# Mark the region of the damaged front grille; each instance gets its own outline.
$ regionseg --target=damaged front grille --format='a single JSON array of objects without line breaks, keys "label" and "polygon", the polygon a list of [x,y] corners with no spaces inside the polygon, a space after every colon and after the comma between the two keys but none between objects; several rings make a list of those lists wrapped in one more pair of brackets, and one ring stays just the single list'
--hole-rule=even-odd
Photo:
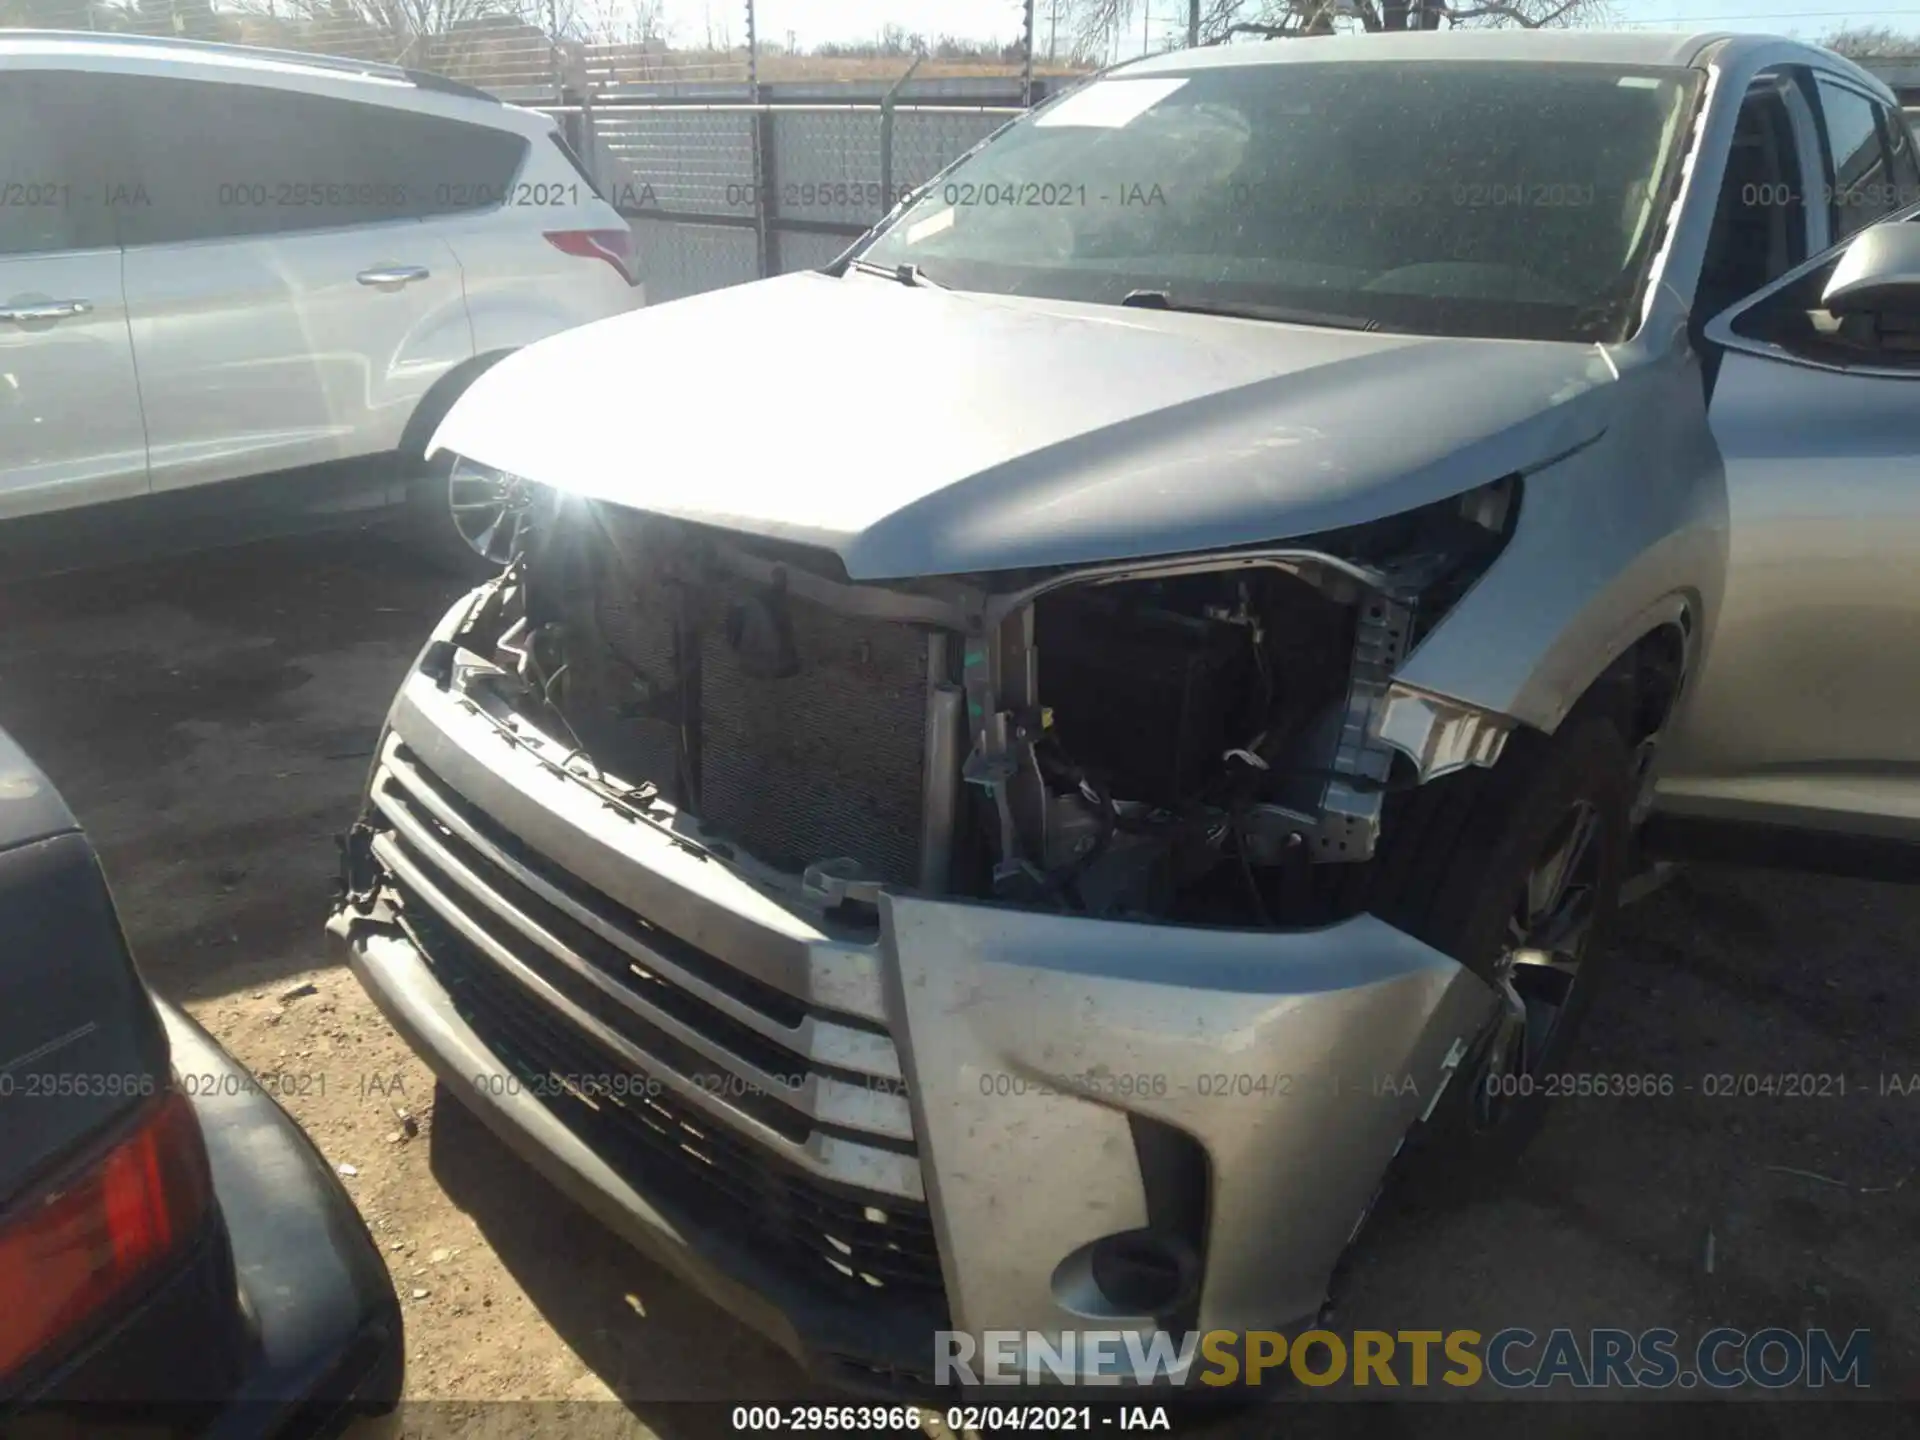
[{"label": "damaged front grille", "polygon": [[532,1093],[639,1191],[679,1207],[807,1284],[931,1314],[944,1306],[941,1274],[897,1052],[882,1025],[816,1007],[664,932],[565,871],[465,800],[401,744],[389,750],[373,784],[374,830],[370,844],[382,896],[470,1025],[508,1071],[497,1080]]},{"label": "damaged front grille", "polygon": [[[608,678],[598,687],[596,713],[573,717],[602,766],[633,783],[650,782],[695,812],[707,832],[729,838],[766,863],[797,873],[819,860],[852,857],[870,877],[910,886],[920,878],[929,638],[911,625],[844,615],[796,594],[715,567],[695,585],[643,563],[603,566],[593,582],[592,618],[607,651]],[[616,545],[623,531],[659,522],[644,516],[609,516],[604,523]]]},{"label": "damaged front grille", "polygon": [[675,1200],[750,1247],[771,1252],[814,1282],[824,1282],[866,1298],[888,1288],[936,1298],[944,1294],[932,1225],[925,1205],[834,1189],[792,1173],[645,1084],[647,1076],[631,1069],[627,1094],[586,1093],[576,1077],[603,1074],[620,1060],[569,1030],[563,1022],[518,995],[448,929],[429,920],[420,927],[425,957],[448,990],[460,1015],[504,1062],[514,1080],[541,1099],[603,1159],[641,1192]]}]

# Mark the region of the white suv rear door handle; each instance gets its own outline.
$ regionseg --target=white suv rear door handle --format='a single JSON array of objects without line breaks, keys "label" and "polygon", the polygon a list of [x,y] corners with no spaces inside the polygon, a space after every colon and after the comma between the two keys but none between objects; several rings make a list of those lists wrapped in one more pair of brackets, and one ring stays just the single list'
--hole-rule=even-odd
[{"label": "white suv rear door handle", "polygon": [[57,320],[82,316],[93,312],[93,304],[86,300],[62,300],[30,303],[0,307],[0,321],[20,323]]},{"label": "white suv rear door handle", "polygon": [[370,286],[403,286],[411,282],[429,279],[430,271],[424,266],[383,266],[368,269],[359,273],[356,278],[360,284]]}]

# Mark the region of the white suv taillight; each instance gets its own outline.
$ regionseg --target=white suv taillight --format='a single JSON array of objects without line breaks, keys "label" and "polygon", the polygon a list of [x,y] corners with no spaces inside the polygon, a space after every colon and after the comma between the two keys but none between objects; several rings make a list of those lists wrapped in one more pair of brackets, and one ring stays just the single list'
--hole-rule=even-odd
[{"label": "white suv taillight", "polygon": [[576,257],[602,260],[611,265],[630,286],[639,284],[637,247],[631,229],[624,227],[617,229],[569,230],[545,232],[545,238],[562,252]]}]

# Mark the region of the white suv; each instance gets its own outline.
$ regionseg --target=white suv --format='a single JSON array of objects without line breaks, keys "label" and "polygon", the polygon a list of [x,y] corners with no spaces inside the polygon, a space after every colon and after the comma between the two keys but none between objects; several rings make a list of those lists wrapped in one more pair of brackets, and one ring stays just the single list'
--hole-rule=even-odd
[{"label": "white suv", "polygon": [[0,30],[0,520],[268,475],[284,490],[296,474],[321,481],[320,502],[372,477],[386,482],[388,495],[426,470],[366,465],[369,456],[418,462],[440,414],[491,361],[542,337],[643,303],[630,226],[597,192],[552,119],[440,78],[391,66],[239,47],[124,36]]}]

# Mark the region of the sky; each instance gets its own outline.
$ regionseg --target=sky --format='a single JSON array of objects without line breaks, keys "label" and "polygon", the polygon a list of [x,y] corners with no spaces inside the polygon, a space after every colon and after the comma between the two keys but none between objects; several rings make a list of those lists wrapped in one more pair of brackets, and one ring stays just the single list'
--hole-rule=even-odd
[{"label": "sky", "polygon": [[[1019,35],[1022,7],[1018,0],[758,0],[758,23],[764,37],[783,44],[790,33],[803,48],[832,40],[872,38],[889,22],[926,35],[951,34],[968,38],[1010,40]],[[1665,28],[1745,28],[1790,33],[1813,39],[1847,25],[1885,25],[1920,35],[1920,0],[1882,0],[1878,3],[1849,4],[1847,0],[1613,0],[1617,23]],[[678,43],[696,42],[706,34],[708,19],[728,24],[736,44],[744,37],[744,0],[665,0],[668,22]],[[1163,48],[1165,33],[1185,28],[1186,0],[1144,0],[1134,0],[1135,23],[1122,54],[1139,54],[1150,37],[1154,49]],[[1036,0],[1036,27],[1042,48],[1046,44],[1053,0]],[[1064,34],[1066,0],[1059,0]]]}]

